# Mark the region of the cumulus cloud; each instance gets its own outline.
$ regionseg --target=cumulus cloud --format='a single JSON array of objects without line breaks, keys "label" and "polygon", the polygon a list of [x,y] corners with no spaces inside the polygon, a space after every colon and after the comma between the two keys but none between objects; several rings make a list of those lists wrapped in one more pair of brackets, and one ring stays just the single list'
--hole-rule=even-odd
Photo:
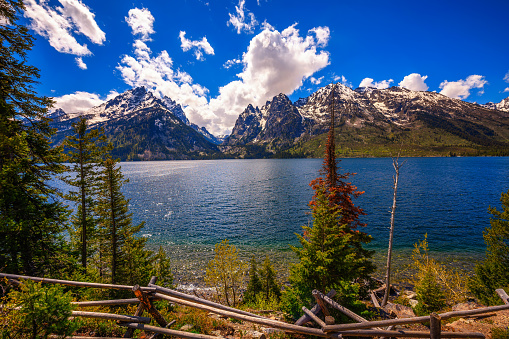
[{"label": "cumulus cloud", "polygon": [[210,55],[214,55],[214,50],[205,37],[202,38],[202,40],[197,40],[193,41],[185,38],[186,31],[180,31],[179,37],[181,41],[181,47],[184,52],[189,51],[187,50],[193,49],[197,60],[204,60],[203,56],[203,52]]},{"label": "cumulus cloud", "polygon": [[483,86],[488,83],[483,76],[479,75],[471,75],[464,80],[461,80],[450,82],[446,80],[442,82],[438,87],[443,90],[440,93],[449,97],[459,99],[466,99],[470,94],[471,89],[479,88],[483,93]]},{"label": "cumulus cloud", "polygon": [[509,92],[509,87],[508,87],[506,88],[505,88],[503,92],[506,93],[504,92]]},{"label": "cumulus cloud", "polygon": [[133,35],[140,35],[142,41],[146,41],[150,40],[150,35],[155,33],[153,26],[154,18],[149,10],[145,8],[140,9],[138,8],[134,8],[128,11],[128,17],[124,17],[130,27],[131,27]]},{"label": "cumulus cloud", "polygon": [[84,35],[93,43],[101,45],[105,40],[105,33],[98,26],[94,19],[95,15],[90,10],[90,9],[79,0],[59,0],[63,7],[51,8],[46,1],[24,0],[25,7],[24,16],[30,20],[30,28],[40,35],[47,39],[51,46],[59,52],[71,54],[79,56],[92,55],[86,44],[80,44],[72,34],[76,32]]},{"label": "cumulus cloud", "polygon": [[425,80],[426,80],[428,76],[420,76],[422,75],[416,73],[412,73],[412,74],[405,76],[403,80],[398,84],[401,87],[403,87],[413,91],[427,91],[429,87],[425,84]]},{"label": "cumulus cloud", "polygon": [[61,108],[67,113],[80,113],[85,111],[92,107],[102,104],[104,101],[97,94],[93,93],[85,92],[81,91],[77,91],[77,92],[59,97],[54,98],[55,102],[54,109]]},{"label": "cumulus cloud", "polygon": [[509,70],[505,75],[503,79],[504,81],[509,83]]},{"label": "cumulus cloud", "polygon": [[117,91],[113,90],[108,93],[103,100],[98,94],[81,91],[77,91],[74,93],[65,95],[58,97],[54,97],[55,103],[53,110],[55,110],[59,108],[63,109],[66,113],[82,113],[91,108],[100,105],[106,101],[110,100],[120,94]]},{"label": "cumulus cloud", "polygon": [[343,75],[340,76],[336,75],[333,77],[333,81],[335,82],[339,82],[344,85],[351,88],[353,87],[352,83],[347,81],[346,77]]},{"label": "cumulus cloud", "polygon": [[378,82],[374,82],[374,79],[370,78],[364,78],[359,85],[359,87],[370,87],[378,89],[385,89],[391,86],[389,85],[394,81],[393,79],[385,80]]},{"label": "cumulus cloud", "polygon": [[235,6],[236,14],[229,13],[229,20],[227,23],[228,26],[232,25],[236,30],[238,35],[243,31],[249,33],[253,33],[254,29],[258,23],[253,13],[249,12],[245,7],[245,0],[239,0],[238,6]]},{"label": "cumulus cloud", "polygon": [[75,60],[77,64],[80,69],[85,70],[87,69],[87,66],[83,61],[81,57],[76,57]]},{"label": "cumulus cloud", "polygon": [[262,32],[254,36],[242,58],[231,60],[224,65],[243,64],[243,71],[237,75],[238,79],[227,84],[219,89],[219,95],[213,98],[208,98],[209,90],[201,85],[193,83],[193,78],[183,70],[176,69],[167,51],[163,51],[154,57],[149,47],[143,42],[138,40],[133,44],[134,50],[133,55],[124,55],[117,67],[124,81],[132,86],[145,86],[161,97],[165,95],[177,101],[182,105],[189,120],[201,126],[205,126],[210,132],[217,134],[229,133],[240,113],[250,104],[261,106],[268,100],[280,93],[290,94],[301,86],[304,80],[329,64],[329,54],[325,51],[317,51],[321,44],[318,37],[310,31],[307,36],[301,37],[294,24],[280,32],[267,24]]}]

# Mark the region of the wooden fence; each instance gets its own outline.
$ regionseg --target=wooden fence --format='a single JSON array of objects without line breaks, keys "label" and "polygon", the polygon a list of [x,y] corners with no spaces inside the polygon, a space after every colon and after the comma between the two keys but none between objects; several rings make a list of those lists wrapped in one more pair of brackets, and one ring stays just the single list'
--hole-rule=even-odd
[{"label": "wooden fence", "polygon": [[[169,328],[176,321],[168,322],[153,305],[153,300],[167,300],[173,303],[208,311],[223,316],[278,329],[286,332],[328,338],[340,338],[344,336],[361,337],[383,337],[446,338],[484,338],[483,333],[465,332],[441,332],[441,321],[448,318],[484,314],[509,309],[509,297],[504,290],[496,290],[505,305],[481,308],[472,310],[450,312],[439,314],[433,313],[428,316],[374,321],[369,321],[349,310],[332,299],[336,291],[331,291],[326,295],[317,290],[313,291],[313,295],[317,303],[311,310],[303,307],[304,315],[294,324],[290,324],[226,306],[201,298],[156,285],[157,278],[153,277],[146,287],[83,282],[32,277],[0,273],[0,278],[7,278],[10,283],[19,285],[21,280],[30,280],[43,283],[61,284],[69,286],[112,289],[131,290],[136,298],[111,300],[76,302],[72,303],[80,308],[94,306],[133,304],[139,304],[134,315],[123,315],[93,312],[73,311],[72,317],[89,317],[117,321],[118,325],[127,328],[123,338],[132,338],[134,330],[139,329],[153,334],[150,338],[156,339],[160,334],[189,339],[219,339],[217,337],[174,330]],[[335,324],[335,320],[330,314],[328,307],[335,309],[357,322],[345,324]],[[430,323],[429,331],[411,331],[404,329],[394,329],[398,325],[414,324],[415,323]],[[311,321],[315,322],[320,328],[307,327],[303,325]],[[69,338],[82,339],[100,339],[89,337],[74,337]],[[148,325],[153,319],[159,326]],[[145,311],[150,317],[142,317]],[[320,319],[320,313],[324,319]]]}]

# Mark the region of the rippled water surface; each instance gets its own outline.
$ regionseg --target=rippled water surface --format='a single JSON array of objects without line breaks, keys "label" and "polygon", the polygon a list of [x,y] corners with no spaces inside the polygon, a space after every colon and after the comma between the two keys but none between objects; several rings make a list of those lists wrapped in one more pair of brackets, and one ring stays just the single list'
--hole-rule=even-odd
[{"label": "rippled water surface", "polygon": [[[321,159],[270,159],[265,160],[166,161],[162,162],[130,162],[121,164],[123,173],[131,181],[123,187],[126,197],[131,199],[130,208],[135,222],[146,221],[143,235],[149,238],[149,244],[166,248],[182,270],[203,272],[205,260],[211,257],[213,245],[226,238],[240,249],[244,256],[268,254],[282,261],[291,260],[292,255],[288,245],[298,245],[295,233],[301,232],[301,226],[310,223],[308,203],[313,193],[308,183],[317,176],[322,163]],[[500,194],[509,189],[509,157],[491,158],[408,158],[401,169],[395,225],[396,229],[395,239],[396,257],[406,257],[415,243],[427,233],[431,250],[436,253],[446,253],[448,257],[460,256],[463,261],[479,257],[484,251],[482,232],[489,223],[488,206],[500,207]],[[355,201],[368,214],[361,219],[369,225],[363,229],[374,237],[371,246],[381,257],[386,253],[394,171],[391,158],[372,159],[344,159],[339,164],[343,172],[358,173],[350,179],[364,194]]]},{"label": "rippled water surface", "polygon": [[[310,222],[308,203],[313,194],[308,182],[317,177],[322,161],[318,159],[264,160],[168,161],[164,162],[133,162],[121,164],[123,172],[130,181],[124,188],[125,195],[131,199],[130,206],[136,222],[145,221],[144,235],[150,237],[150,243],[166,245],[199,245],[210,246],[226,238],[238,246],[287,249],[289,244],[297,245],[295,233],[301,231],[301,226]],[[488,205],[500,207],[500,194],[509,188],[509,157],[494,158],[408,158],[401,169],[396,216],[396,228],[395,245],[400,248],[409,248],[426,233],[432,249],[442,251],[484,251],[482,231],[489,223]],[[391,159],[345,159],[340,162],[341,171],[358,173],[350,179],[364,194],[355,201],[368,214],[362,218],[368,225],[364,230],[373,236],[375,248],[384,247],[387,241],[392,201],[392,183],[394,172]]]}]

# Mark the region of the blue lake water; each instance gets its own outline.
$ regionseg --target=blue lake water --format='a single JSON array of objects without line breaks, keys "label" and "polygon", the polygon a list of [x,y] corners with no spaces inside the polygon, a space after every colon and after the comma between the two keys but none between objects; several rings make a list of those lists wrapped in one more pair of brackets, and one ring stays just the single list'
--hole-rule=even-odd
[{"label": "blue lake water", "polygon": [[[125,196],[131,199],[130,206],[135,222],[147,222],[143,234],[150,238],[149,243],[166,247],[179,246],[208,248],[226,238],[241,248],[270,248],[274,250],[287,250],[289,246],[298,244],[294,233],[301,232],[301,226],[310,223],[308,203],[313,193],[308,183],[317,176],[322,163],[321,159],[270,159],[264,160],[167,161],[161,162],[130,162],[121,164],[123,172],[130,181],[124,188]],[[482,157],[460,158],[408,158],[400,171],[394,245],[400,249],[410,248],[427,233],[431,250],[462,253],[478,253],[484,251],[482,232],[489,223],[488,206],[500,207],[500,194],[509,190],[509,157]],[[354,201],[368,214],[361,219],[369,225],[362,229],[373,236],[372,249],[383,249],[387,245],[394,170],[391,158],[345,159],[339,163],[341,171],[358,173],[350,179],[364,194]]]},{"label": "blue lake water", "polygon": [[[270,255],[283,262],[294,258],[288,245],[299,245],[295,234],[302,231],[301,226],[311,222],[308,204],[313,194],[308,182],[317,177],[322,163],[321,159],[269,159],[261,160],[163,161],[159,162],[131,162],[121,163],[123,173],[130,181],[122,189],[129,200],[134,222],[146,222],[142,233],[153,247],[161,245],[170,253],[179,271],[192,272],[198,280],[205,267],[204,261],[211,257],[214,244],[227,239],[238,248],[244,257]],[[396,256],[407,257],[414,244],[427,233],[431,251],[443,257],[459,257],[464,261],[479,259],[485,249],[482,232],[489,224],[488,206],[500,208],[500,194],[509,190],[509,157],[407,158],[400,171],[394,242]],[[354,201],[367,213],[361,219],[368,224],[363,230],[373,236],[373,241],[369,246],[376,250],[379,257],[385,255],[387,247],[393,191],[393,175],[392,158],[344,159],[339,163],[341,171],[358,173],[349,180],[365,193]]]}]

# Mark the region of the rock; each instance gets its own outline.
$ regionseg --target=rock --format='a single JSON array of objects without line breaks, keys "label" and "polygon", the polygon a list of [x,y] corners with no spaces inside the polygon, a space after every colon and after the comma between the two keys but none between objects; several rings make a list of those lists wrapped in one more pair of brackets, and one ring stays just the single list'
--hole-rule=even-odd
[{"label": "rock", "polygon": [[218,337],[222,337],[221,331],[219,330],[213,330],[215,331],[211,331],[211,334],[214,336]]},{"label": "rock", "polygon": [[412,308],[415,308],[418,304],[419,302],[417,300],[413,299],[409,299],[409,302]]},{"label": "rock", "polygon": [[185,325],[180,328],[181,331],[187,331],[192,329],[193,327],[194,329],[194,325],[188,324]]},{"label": "rock", "polygon": [[266,335],[263,333],[262,332],[249,330],[249,331],[246,332],[246,335],[254,339],[266,339]]},{"label": "rock", "polygon": [[402,292],[402,295],[408,299],[416,299],[417,295],[414,291],[406,290]]},{"label": "rock", "polygon": [[410,307],[398,304],[389,303],[385,306],[385,310],[390,313],[394,315],[398,318],[410,318],[415,317],[415,315],[412,308]]},{"label": "rock", "polygon": [[452,307],[452,311],[460,311],[471,310],[476,309],[482,307],[482,306],[474,302],[467,302],[465,303],[461,303],[457,304]]}]

